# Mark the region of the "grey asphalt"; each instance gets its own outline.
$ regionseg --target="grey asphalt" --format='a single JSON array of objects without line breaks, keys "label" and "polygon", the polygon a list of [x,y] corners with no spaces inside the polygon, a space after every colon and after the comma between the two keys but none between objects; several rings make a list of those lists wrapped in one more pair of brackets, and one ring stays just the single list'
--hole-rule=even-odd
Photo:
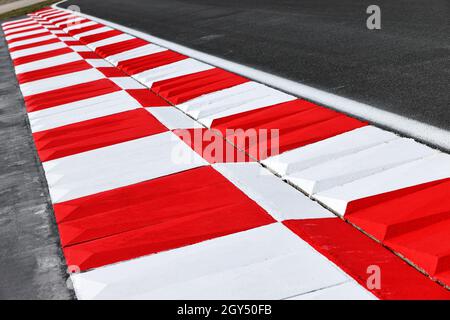
[{"label": "grey asphalt", "polygon": [[[214,55],[243,64],[343,96],[423,122],[445,129],[450,131],[450,18],[450,1],[446,0],[288,0],[115,0],[92,1],[88,0],[70,0],[60,6],[78,5],[82,12],[115,22]],[[366,7],[374,3],[381,7],[381,30],[367,30],[366,25]]]},{"label": "grey asphalt", "polygon": [[0,27],[0,244],[0,299],[74,299],[73,293],[66,285],[66,267],[59,243],[59,237],[53,214],[45,178],[34,145],[23,101],[13,69],[3,33]]}]

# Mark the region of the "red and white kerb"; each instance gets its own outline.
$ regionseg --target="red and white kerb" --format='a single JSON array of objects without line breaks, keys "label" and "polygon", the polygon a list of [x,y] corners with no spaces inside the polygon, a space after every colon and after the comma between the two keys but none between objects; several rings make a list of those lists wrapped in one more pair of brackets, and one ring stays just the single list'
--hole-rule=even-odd
[{"label": "red and white kerb", "polygon": [[[24,19],[2,24],[27,111],[35,144],[45,172],[67,265],[78,267],[81,273],[71,275],[78,299],[198,299],[450,299],[450,292],[418,271],[380,244],[387,246],[443,284],[450,285],[450,156],[343,114],[296,97],[106,26],[68,11],[46,7]],[[195,137],[206,137],[244,157],[221,157],[207,152],[211,141],[196,143]],[[277,134],[246,143],[245,130],[276,130]],[[373,265],[381,271],[381,286],[371,286],[368,281]],[[266,151],[277,143],[278,154],[264,152],[251,155],[253,149]],[[378,240],[374,240],[343,220],[347,220]],[[186,132],[192,135],[192,140],[184,138]]]}]

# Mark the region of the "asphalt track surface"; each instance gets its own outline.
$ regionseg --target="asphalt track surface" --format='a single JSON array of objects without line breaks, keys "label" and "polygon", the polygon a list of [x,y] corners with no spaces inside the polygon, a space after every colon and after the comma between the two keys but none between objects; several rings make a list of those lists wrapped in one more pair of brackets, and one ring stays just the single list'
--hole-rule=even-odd
[{"label": "asphalt track surface", "polygon": [[293,80],[444,129],[450,130],[450,23],[450,3],[446,0],[423,0],[375,1],[381,8],[381,30],[367,30],[366,25],[366,8],[374,1],[348,0],[337,1],[329,0],[230,0],[226,1],[208,0],[104,0],[100,1],[80,0],[71,0],[60,5],[65,8],[71,5],[78,5],[82,12],[118,23],[182,45]]},{"label": "asphalt track surface", "polygon": [[0,187],[0,299],[74,299],[73,291],[69,290],[66,284],[66,264],[60,247],[58,231],[54,220],[54,216],[42,167],[35,149],[31,134],[22,96],[20,92],[2,30],[0,31]]}]

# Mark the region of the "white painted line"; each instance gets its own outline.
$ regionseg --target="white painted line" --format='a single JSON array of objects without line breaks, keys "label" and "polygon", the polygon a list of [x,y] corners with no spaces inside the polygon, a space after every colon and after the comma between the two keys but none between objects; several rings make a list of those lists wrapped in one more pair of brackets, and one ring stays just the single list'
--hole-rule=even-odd
[{"label": "white painted line", "polygon": [[[450,151],[450,146],[449,131],[424,123],[384,110],[321,90],[290,80],[242,65],[211,55],[150,35],[140,31],[123,26],[113,22],[99,18],[83,13],[79,13],[80,15],[132,35],[204,62],[247,77],[254,80],[289,93],[311,100],[323,105],[366,120],[372,122],[373,124],[385,126],[406,135],[440,147]],[[52,7],[67,11],[66,9],[59,8],[57,2]]]}]

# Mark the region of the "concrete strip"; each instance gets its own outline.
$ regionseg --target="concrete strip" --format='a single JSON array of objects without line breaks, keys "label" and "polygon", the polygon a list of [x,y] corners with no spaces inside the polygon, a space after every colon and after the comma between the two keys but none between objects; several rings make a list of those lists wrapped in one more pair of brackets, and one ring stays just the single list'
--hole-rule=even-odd
[{"label": "concrete strip", "polygon": [[42,2],[48,1],[46,0],[20,0],[18,1],[17,1],[5,4],[0,6],[0,14],[2,14],[8,12],[25,7]]},{"label": "concrete strip", "polygon": [[2,244],[0,251],[0,299],[74,299],[74,293],[66,287],[66,267],[59,243],[59,237],[42,167],[36,153],[23,103],[23,99],[20,93],[6,45],[4,39],[3,31],[0,31],[0,153],[1,157],[0,176],[0,240]]}]

